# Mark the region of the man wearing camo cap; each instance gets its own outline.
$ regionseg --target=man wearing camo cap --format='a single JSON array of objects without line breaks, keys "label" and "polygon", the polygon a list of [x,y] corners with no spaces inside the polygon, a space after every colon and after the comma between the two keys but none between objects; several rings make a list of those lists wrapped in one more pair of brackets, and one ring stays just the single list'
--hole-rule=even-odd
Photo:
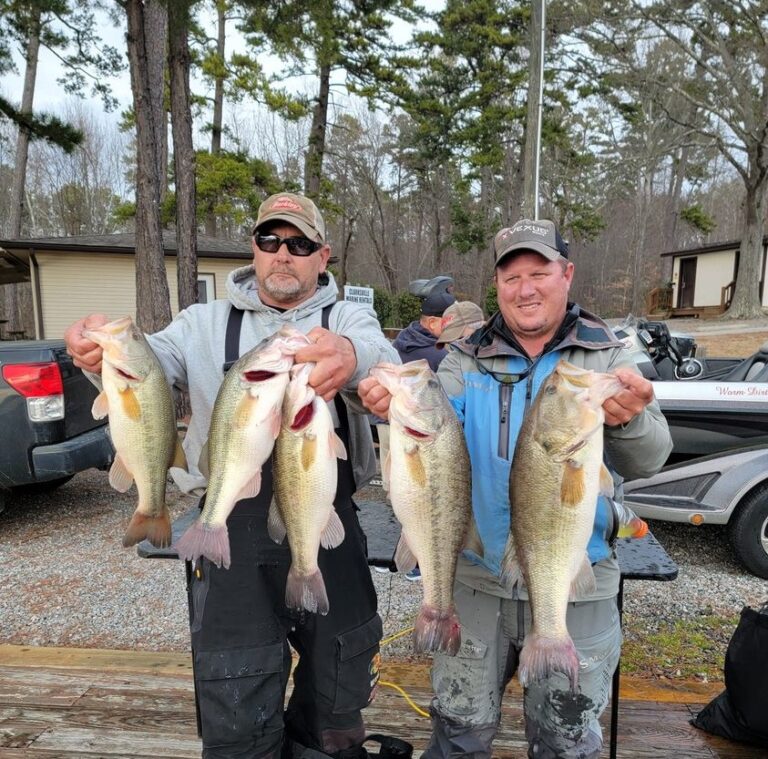
[{"label": "man wearing camo cap", "polygon": [[442,320],[442,330],[437,343],[437,348],[443,348],[447,345],[470,335],[484,325],[485,319],[482,309],[476,304],[470,301],[457,301],[445,311]]}]

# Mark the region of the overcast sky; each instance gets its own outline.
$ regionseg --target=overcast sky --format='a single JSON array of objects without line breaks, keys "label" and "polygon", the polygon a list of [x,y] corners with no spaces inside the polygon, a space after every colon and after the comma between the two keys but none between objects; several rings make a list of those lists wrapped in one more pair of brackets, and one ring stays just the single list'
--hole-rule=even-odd
[{"label": "overcast sky", "polygon": [[[45,49],[41,49],[35,93],[34,108],[41,111],[61,112],[66,101],[73,97],[67,94],[57,81],[62,64]],[[0,88],[11,101],[19,103],[22,95],[24,69],[23,60],[19,51],[15,51],[19,73],[6,75],[0,83]],[[98,12],[103,41],[123,52],[126,48],[124,27],[116,27],[106,15]],[[130,77],[127,68],[120,77],[111,80],[112,92],[120,104],[117,113],[131,105]],[[228,28],[227,43],[227,54],[245,47],[245,41],[231,23]],[[411,31],[411,26],[396,19],[393,29],[393,37],[399,41],[407,40]],[[430,10],[436,10],[444,6],[444,0],[422,0],[421,4]],[[307,83],[297,80],[294,85],[297,89],[304,90],[314,85],[313,79]],[[201,82],[192,82],[193,91],[201,92],[204,86]],[[214,29],[215,17],[209,13],[210,29]],[[101,110],[101,102],[93,101],[94,109]],[[269,69],[270,60],[262,60],[262,64]],[[274,61],[270,64],[277,70],[280,62]]]}]

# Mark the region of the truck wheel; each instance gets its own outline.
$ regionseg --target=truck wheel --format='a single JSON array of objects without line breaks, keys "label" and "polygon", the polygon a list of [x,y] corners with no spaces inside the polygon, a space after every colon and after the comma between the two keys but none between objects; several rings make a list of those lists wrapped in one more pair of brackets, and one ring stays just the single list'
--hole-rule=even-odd
[{"label": "truck wheel", "polygon": [[729,523],[730,540],[734,551],[737,557],[752,574],[768,580],[768,487],[763,486],[749,494],[739,505]]}]

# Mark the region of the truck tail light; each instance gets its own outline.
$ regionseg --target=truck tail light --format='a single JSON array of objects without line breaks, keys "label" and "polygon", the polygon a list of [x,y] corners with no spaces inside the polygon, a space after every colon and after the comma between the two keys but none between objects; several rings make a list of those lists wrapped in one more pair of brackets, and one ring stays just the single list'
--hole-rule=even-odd
[{"label": "truck tail light", "polygon": [[58,364],[54,362],[7,364],[2,367],[2,376],[9,386],[21,395],[26,398],[29,419],[34,422],[54,421],[64,418],[63,382]]}]

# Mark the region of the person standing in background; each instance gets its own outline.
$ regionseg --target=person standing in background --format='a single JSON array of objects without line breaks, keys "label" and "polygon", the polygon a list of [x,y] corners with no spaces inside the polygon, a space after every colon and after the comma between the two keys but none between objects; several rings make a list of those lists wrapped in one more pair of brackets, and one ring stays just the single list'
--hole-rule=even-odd
[{"label": "person standing in background", "polygon": [[469,336],[478,329],[484,326],[485,318],[482,309],[472,301],[457,301],[446,309],[442,318],[442,330],[436,345],[437,349],[442,349],[447,345]]},{"label": "person standing in background", "polygon": [[436,348],[436,343],[442,331],[442,318],[446,309],[456,301],[453,291],[455,282],[451,276],[439,275],[429,280],[416,280],[410,283],[409,291],[421,300],[421,318],[411,323],[399,333],[393,344],[404,363],[421,359],[427,359],[433,371],[437,371],[440,361],[447,355],[447,351]]}]

